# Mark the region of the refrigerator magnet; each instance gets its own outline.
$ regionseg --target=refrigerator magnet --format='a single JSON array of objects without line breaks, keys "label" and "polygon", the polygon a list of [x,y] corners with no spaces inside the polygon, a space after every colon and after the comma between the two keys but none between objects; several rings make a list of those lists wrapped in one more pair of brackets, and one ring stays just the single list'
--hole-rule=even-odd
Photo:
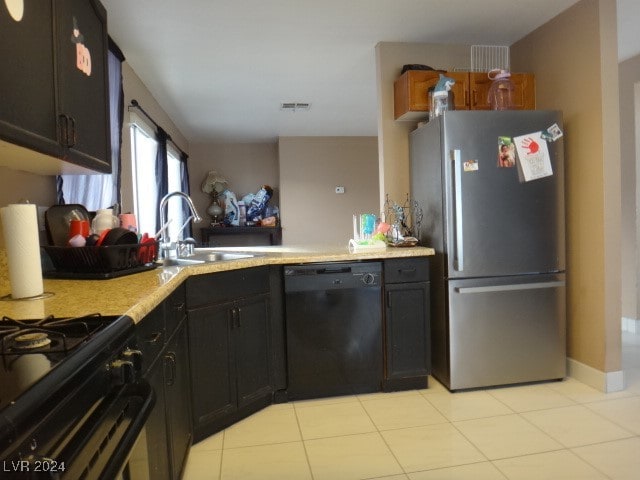
[{"label": "refrigerator magnet", "polygon": [[468,172],[477,171],[478,169],[478,164],[477,160],[472,159],[464,162],[463,166],[464,172]]},{"label": "refrigerator magnet", "polygon": [[553,175],[550,157],[546,140],[542,136],[542,132],[538,132],[516,137],[514,137],[519,163],[524,181],[529,181]]},{"label": "refrigerator magnet", "polygon": [[510,137],[498,137],[498,145],[497,166],[500,168],[510,168],[515,166],[515,145]]},{"label": "refrigerator magnet", "polygon": [[542,137],[546,140],[552,142],[556,141],[557,140],[563,136],[563,133],[559,126],[555,123],[550,127],[546,130],[547,131],[542,132]]}]

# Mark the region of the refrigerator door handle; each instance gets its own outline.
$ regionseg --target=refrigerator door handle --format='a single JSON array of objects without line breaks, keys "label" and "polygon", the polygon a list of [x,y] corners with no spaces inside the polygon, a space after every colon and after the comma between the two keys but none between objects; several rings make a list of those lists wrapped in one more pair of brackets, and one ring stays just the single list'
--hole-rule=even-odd
[{"label": "refrigerator door handle", "polygon": [[566,286],[566,281],[552,281],[550,282],[541,282],[518,284],[500,285],[473,287],[456,287],[455,291],[462,294],[485,293],[511,291],[526,290],[552,288],[562,287]]},{"label": "refrigerator door handle", "polygon": [[454,267],[455,271],[463,271],[464,267],[463,222],[462,184],[462,173],[461,150],[454,149],[450,151],[453,168],[454,212],[454,232],[455,244]]}]

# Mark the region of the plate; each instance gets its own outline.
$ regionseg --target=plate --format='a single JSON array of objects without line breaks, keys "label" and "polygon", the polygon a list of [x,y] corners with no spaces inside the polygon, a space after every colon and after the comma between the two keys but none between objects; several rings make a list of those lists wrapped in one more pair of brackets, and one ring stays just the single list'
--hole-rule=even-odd
[{"label": "plate", "polygon": [[68,241],[70,220],[90,220],[90,215],[86,208],[80,204],[67,204],[65,205],[55,205],[48,208],[45,213],[45,226],[48,243],[55,246],[66,246]]}]

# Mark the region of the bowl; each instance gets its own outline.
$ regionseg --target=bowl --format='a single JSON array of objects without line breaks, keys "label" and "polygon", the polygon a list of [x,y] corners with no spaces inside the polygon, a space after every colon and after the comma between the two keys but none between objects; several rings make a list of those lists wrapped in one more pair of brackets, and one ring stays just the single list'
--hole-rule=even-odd
[{"label": "bowl", "polygon": [[102,246],[119,245],[123,245],[138,244],[138,237],[136,233],[127,229],[120,227],[116,227],[109,230],[105,236],[100,244]]}]

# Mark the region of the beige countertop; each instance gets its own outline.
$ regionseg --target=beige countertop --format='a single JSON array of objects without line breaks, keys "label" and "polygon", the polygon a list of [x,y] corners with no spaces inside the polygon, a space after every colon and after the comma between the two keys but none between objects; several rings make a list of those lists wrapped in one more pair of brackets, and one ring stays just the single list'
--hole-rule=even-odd
[{"label": "beige countertop", "polygon": [[[44,291],[53,295],[43,299],[27,300],[0,300],[0,315],[18,319],[31,318],[40,318],[50,315],[58,317],[80,316],[92,313],[100,313],[104,315],[128,315],[137,321],[143,318],[189,276],[266,265],[278,265],[323,262],[365,260],[388,258],[425,256],[434,255],[434,249],[425,247],[395,248],[388,247],[385,251],[354,253],[350,253],[346,247],[309,246],[301,247],[262,247],[222,248],[215,250],[251,252],[258,256],[250,258],[202,264],[185,267],[162,267],[148,271],[107,280],[66,280],[44,279]],[[7,272],[6,255],[1,251],[0,258],[0,297],[8,297],[11,290]]]}]

